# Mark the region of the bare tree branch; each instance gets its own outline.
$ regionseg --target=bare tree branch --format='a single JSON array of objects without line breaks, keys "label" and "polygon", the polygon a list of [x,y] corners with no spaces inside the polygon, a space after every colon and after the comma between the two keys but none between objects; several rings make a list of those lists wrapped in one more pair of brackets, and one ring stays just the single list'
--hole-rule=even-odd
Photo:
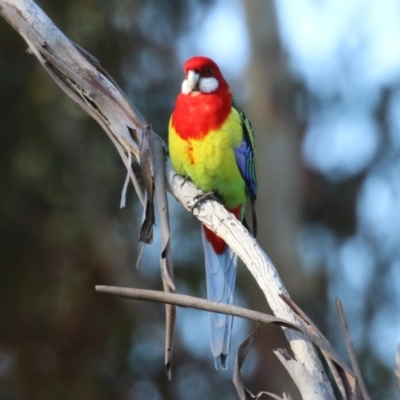
[{"label": "bare tree branch", "polygon": [[[290,299],[290,297],[273,263],[242,224],[219,203],[212,200],[207,200],[193,209],[195,199],[201,192],[190,182],[186,181],[174,172],[169,161],[167,167],[167,180],[175,197],[203,223],[223,238],[232,249],[243,261],[264,293],[271,308],[276,316],[296,324],[300,322],[291,308],[279,296],[283,294]],[[301,333],[283,328],[284,332],[297,359],[320,385],[316,389],[322,399],[334,399],[332,388],[322,366],[318,356],[310,341]],[[319,392],[322,387],[323,391]]]},{"label": "bare tree branch", "polygon": [[301,329],[296,325],[285,320],[263,313],[232,305],[221,303],[182,294],[170,293],[153,290],[109,286],[97,285],[95,288],[97,292],[115,295],[121,297],[139,300],[149,301],[167,304],[171,304],[183,307],[187,307],[204,311],[217,312],[231,315],[248,319],[256,322],[260,322],[266,324],[273,323],[293,329],[297,330]]},{"label": "bare tree branch", "polygon": [[328,341],[319,329],[301,309],[291,299],[281,295],[282,299],[291,307],[302,322],[303,326],[307,330],[307,334],[311,335],[311,339],[320,349],[329,367],[334,379],[343,398],[344,399],[358,400],[361,396],[361,391],[360,393],[357,377],[338,356]]},{"label": "bare tree branch", "polygon": [[331,345],[320,332],[314,329],[310,329],[308,324],[295,324],[283,319],[263,313],[236,306],[212,301],[191,296],[173,293],[169,293],[153,290],[111,286],[98,285],[94,288],[99,292],[127,298],[175,305],[183,307],[188,307],[205,311],[216,312],[227,314],[248,319],[258,323],[263,323],[265,324],[274,323],[286,328],[291,329],[304,335],[325,354],[325,357],[333,362],[342,369],[351,374],[346,365],[335,352]]},{"label": "bare tree branch", "polygon": [[314,378],[305,368],[303,364],[297,361],[290,356],[285,350],[279,349],[274,351],[275,354],[287,370],[290,375],[299,389],[303,399],[312,400],[321,400],[320,393],[323,391],[321,387],[319,390],[315,390],[317,383]]}]

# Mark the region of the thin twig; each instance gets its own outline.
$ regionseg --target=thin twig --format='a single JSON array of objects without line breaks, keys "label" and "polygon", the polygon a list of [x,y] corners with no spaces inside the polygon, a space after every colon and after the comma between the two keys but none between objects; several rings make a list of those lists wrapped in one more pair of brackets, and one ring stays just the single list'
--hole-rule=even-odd
[{"label": "thin twig", "polygon": [[313,332],[307,330],[307,327],[264,313],[239,307],[207,300],[191,296],[144,289],[110,286],[97,285],[95,288],[97,292],[105,293],[127,298],[146,301],[151,301],[166,304],[164,303],[207,311],[222,313],[244,318],[265,324],[274,323],[297,332],[301,332],[305,337],[322,351],[333,361],[344,370],[350,373],[347,367],[333,349],[330,343]]},{"label": "thin twig", "polygon": [[187,307],[207,311],[218,312],[244,318],[257,322],[266,323],[264,324],[275,323],[292,329],[299,330],[299,327],[285,320],[263,313],[247,309],[240,307],[211,301],[186,295],[151,290],[131,288],[110,286],[97,285],[95,288],[97,292],[105,293],[132,299],[171,304],[183,307]]},{"label": "thin twig", "polygon": [[371,400],[366,388],[357,359],[355,350],[354,345],[351,338],[349,329],[343,306],[342,302],[338,297],[335,302],[336,307],[340,322],[344,338],[346,348],[350,358],[350,360],[353,370],[357,377],[361,393],[364,400]]}]

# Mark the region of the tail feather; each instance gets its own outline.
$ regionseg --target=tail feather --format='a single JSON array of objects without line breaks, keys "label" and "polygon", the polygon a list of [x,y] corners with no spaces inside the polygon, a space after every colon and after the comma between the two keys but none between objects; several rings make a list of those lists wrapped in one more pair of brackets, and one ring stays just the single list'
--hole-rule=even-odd
[{"label": "tail feather", "polygon": [[[236,274],[236,263],[237,257],[229,247],[224,242],[221,246],[221,239],[211,231],[203,226],[202,234],[205,256],[207,287],[208,299],[214,301],[230,304],[234,304],[234,294]],[[210,313],[211,335],[211,348],[216,369],[227,369],[228,365],[232,329],[233,317],[224,314],[214,313]]]}]

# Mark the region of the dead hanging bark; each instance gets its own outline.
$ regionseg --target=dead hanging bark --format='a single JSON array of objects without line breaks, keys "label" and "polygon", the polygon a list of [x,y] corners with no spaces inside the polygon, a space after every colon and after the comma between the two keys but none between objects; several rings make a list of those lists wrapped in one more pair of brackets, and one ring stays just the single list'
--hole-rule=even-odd
[{"label": "dead hanging bark", "polygon": [[[144,217],[139,240],[145,243],[152,243],[154,219],[154,188],[159,188],[156,204],[159,210],[162,233],[162,247],[160,251],[162,278],[165,290],[169,292],[174,292],[172,260],[169,236],[168,208],[165,192],[165,153],[162,142],[151,130],[141,114],[95,58],[68,39],[33,1],[25,0],[0,0],[0,14],[15,28],[28,44],[30,53],[35,55],[45,69],[57,84],[98,122],[110,138],[115,146],[128,170],[128,174],[142,204],[146,203],[144,207]],[[176,311],[174,306],[166,305],[166,336],[165,365],[167,376],[171,379],[171,359]],[[146,195],[144,197],[131,165],[132,159],[141,165]]]},{"label": "dead hanging bark", "polygon": [[[96,120],[108,135],[115,146],[128,170],[129,175],[142,203],[146,203],[144,223],[141,232],[141,239],[145,242],[151,242],[154,213],[152,212],[154,188],[157,196],[156,203],[160,211],[162,230],[161,269],[164,286],[167,292],[174,292],[168,213],[164,188],[166,176],[167,188],[184,207],[191,212],[203,223],[222,237],[246,265],[263,291],[270,306],[276,316],[304,329],[296,313],[280,296],[290,297],[274,266],[268,257],[239,221],[235,218],[218,202],[209,199],[193,209],[194,200],[201,192],[189,181],[184,182],[182,178],[174,173],[169,160],[165,157],[166,149],[160,138],[150,128],[144,118],[95,58],[69,40],[52,22],[32,0],[0,0],[0,14],[27,42],[30,52],[35,55],[52,78],[64,91]],[[309,376],[308,387],[321,399],[334,399],[332,388],[310,339],[307,335],[287,328],[283,328],[296,359]],[[169,377],[175,315],[174,306],[167,306],[166,370]],[[131,167],[132,159],[144,168],[145,185],[147,199],[146,202]]]}]

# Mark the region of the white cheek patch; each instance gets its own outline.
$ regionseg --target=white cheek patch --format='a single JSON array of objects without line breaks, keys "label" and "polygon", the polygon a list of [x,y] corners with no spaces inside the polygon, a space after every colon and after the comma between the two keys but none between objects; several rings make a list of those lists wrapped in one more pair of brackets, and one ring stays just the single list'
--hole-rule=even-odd
[{"label": "white cheek patch", "polygon": [[210,93],[215,91],[218,87],[218,81],[213,77],[210,77],[206,78],[201,78],[199,84],[199,88],[202,93]]},{"label": "white cheek patch", "polygon": [[184,79],[182,83],[181,92],[186,95],[192,92],[192,88],[190,83],[189,83],[187,79]]}]

